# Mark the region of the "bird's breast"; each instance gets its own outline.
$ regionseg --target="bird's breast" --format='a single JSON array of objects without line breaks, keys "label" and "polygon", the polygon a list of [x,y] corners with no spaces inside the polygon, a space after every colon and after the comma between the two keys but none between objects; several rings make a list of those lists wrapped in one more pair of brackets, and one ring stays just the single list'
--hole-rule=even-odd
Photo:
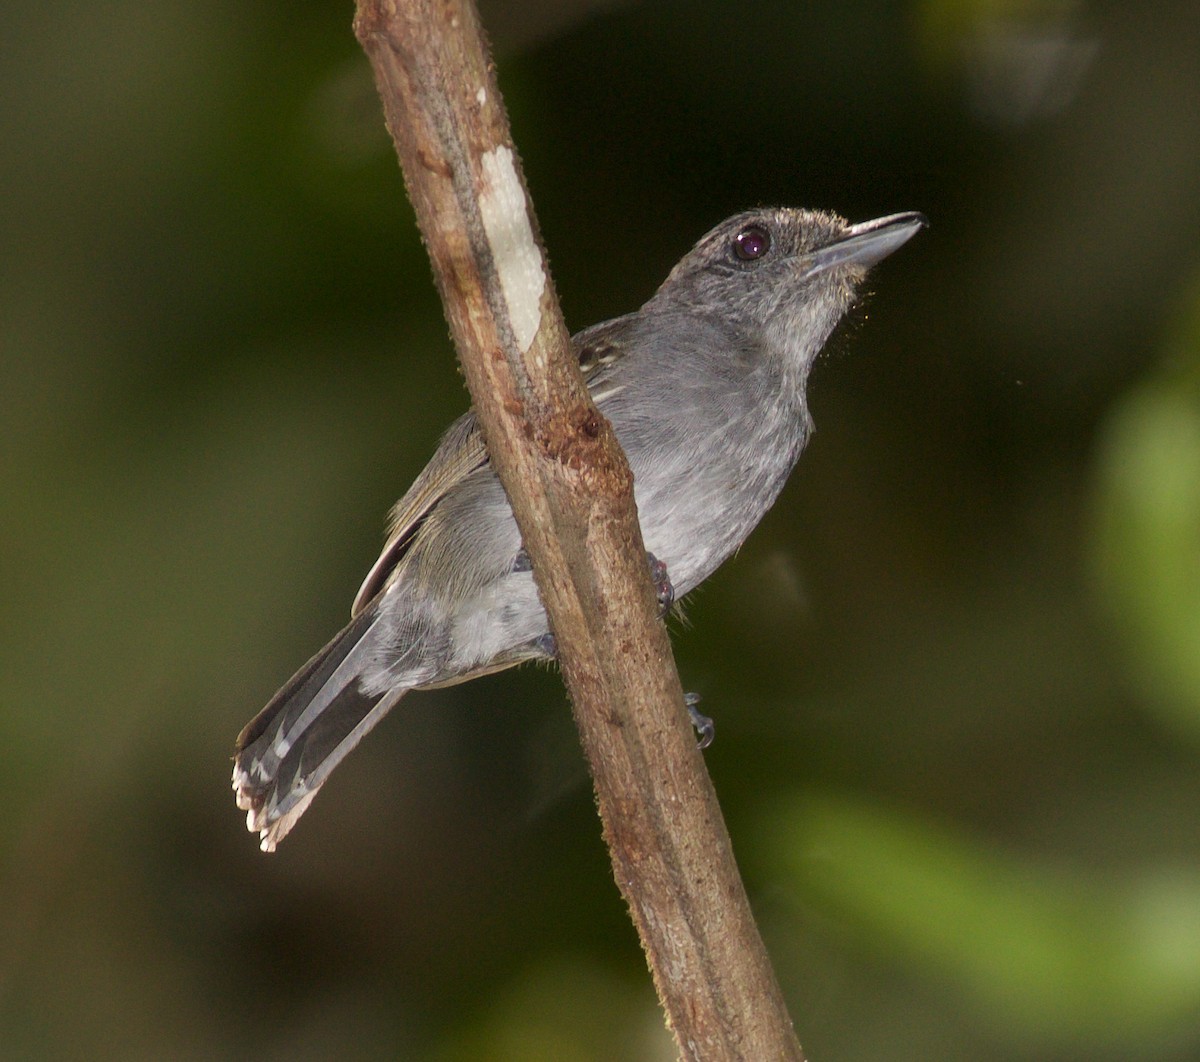
[{"label": "bird's breast", "polygon": [[638,513],[647,549],[666,563],[678,596],[687,593],[706,578],[738,549],[779,495],[806,442],[810,429],[806,411],[778,403],[714,423],[710,430],[693,433],[687,446],[673,439],[665,446],[642,451],[637,459],[632,458]]}]

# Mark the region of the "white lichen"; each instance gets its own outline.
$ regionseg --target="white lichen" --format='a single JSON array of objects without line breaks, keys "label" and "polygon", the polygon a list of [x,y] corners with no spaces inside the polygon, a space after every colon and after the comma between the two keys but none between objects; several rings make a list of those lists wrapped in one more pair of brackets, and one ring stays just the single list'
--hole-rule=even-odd
[{"label": "white lichen", "polygon": [[517,174],[512,150],[506,146],[500,146],[482,155],[484,185],[480,199],[480,211],[517,343],[523,354],[527,352],[537,332],[541,319],[541,298],[547,283],[544,263],[533,235],[522,185]]}]

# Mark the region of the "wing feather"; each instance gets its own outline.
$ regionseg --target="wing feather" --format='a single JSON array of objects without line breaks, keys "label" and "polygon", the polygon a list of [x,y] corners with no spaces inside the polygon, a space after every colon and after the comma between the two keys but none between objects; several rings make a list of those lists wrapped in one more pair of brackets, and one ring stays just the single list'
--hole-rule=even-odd
[{"label": "wing feather", "polygon": [[487,453],[473,413],[468,413],[458,419],[445,434],[434,456],[407,492],[394,506],[390,518],[388,535],[383,550],[359,589],[352,607],[352,617],[357,616],[384,587],[405,558],[409,546],[423,521],[442,498],[471,473],[487,464]]},{"label": "wing feather", "polygon": [[[445,496],[470,475],[488,464],[488,455],[473,412],[469,412],[457,420],[445,433],[432,459],[407,492],[393,508],[387,538],[381,554],[367,575],[354,600],[351,613],[354,618],[379,594],[402,565],[411,544],[424,520]],[[579,332],[573,340],[585,380],[598,404],[622,389],[607,386],[613,367],[623,354],[622,338],[628,324],[627,318],[619,318]]]}]

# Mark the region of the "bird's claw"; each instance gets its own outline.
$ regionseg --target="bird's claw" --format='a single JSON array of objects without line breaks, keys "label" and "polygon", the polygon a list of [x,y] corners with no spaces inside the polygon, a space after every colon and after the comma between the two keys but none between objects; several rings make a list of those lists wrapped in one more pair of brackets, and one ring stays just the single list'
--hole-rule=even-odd
[{"label": "bird's claw", "polygon": [[[660,609],[663,616],[668,614],[675,601],[675,592],[665,563],[657,559],[653,553],[647,552],[647,557]],[[528,551],[522,546],[514,557],[511,569],[512,573],[524,573],[533,570]]]},{"label": "bird's claw", "polygon": [[715,726],[713,720],[698,711],[697,706],[701,699],[700,695],[693,692],[685,693],[684,702],[691,719],[692,724],[700,737],[696,747],[702,751],[711,744],[715,735]]},{"label": "bird's claw", "polygon": [[658,560],[653,553],[647,552],[647,557],[661,613],[664,617],[670,612],[675,600],[675,591],[668,572],[665,562]]}]

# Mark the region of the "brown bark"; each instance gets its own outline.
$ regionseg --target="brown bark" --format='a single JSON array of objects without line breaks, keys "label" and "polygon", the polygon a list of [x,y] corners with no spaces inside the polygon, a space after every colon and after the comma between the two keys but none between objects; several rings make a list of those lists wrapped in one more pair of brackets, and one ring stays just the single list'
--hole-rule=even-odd
[{"label": "brown bark", "polygon": [[658,615],[633,502],[631,471],[610,427],[588,397],[564,326],[479,22],[471,0],[360,0],[354,29],[374,68],[385,111],[491,460],[508,492],[557,641],[559,657],[593,779],[616,880],[629,905],[681,1055],[688,1059],[796,1060],[803,1058],[740,881],[718,804],[690,727],[667,633]]}]

